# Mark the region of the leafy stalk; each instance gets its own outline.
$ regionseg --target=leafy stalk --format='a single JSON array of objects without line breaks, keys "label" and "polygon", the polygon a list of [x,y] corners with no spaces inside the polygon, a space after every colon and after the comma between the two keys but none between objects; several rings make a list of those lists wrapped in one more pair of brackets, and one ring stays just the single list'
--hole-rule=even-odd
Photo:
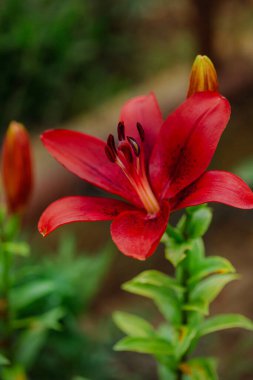
[{"label": "leafy stalk", "polygon": [[155,304],[163,316],[165,322],[156,329],[148,322],[141,318],[128,313],[118,312],[114,314],[114,321],[127,336],[119,341],[114,348],[119,351],[131,351],[153,355],[157,361],[159,373],[161,380],[196,380],[202,378],[208,380],[217,380],[216,361],[211,358],[194,357],[193,352],[202,336],[219,330],[236,327],[241,327],[253,331],[253,323],[247,318],[237,314],[219,315],[205,319],[209,313],[209,305],[218,295],[226,284],[238,278],[233,265],[227,260],[219,256],[205,257],[205,251],[202,237],[208,229],[212,218],[212,213],[210,207],[202,206],[188,208],[183,216],[175,227],[169,226],[162,239],[165,246],[165,256],[175,268],[175,279],[159,271],[151,270],[143,272],[123,285],[123,289],[134,294],[150,298]]}]

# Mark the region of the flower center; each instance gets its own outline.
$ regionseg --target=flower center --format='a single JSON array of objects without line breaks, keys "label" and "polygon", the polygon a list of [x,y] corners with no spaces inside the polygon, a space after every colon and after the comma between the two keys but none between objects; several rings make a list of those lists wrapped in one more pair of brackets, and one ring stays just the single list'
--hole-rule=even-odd
[{"label": "flower center", "polygon": [[125,127],[123,122],[119,122],[117,130],[118,134],[118,146],[116,147],[114,136],[111,133],[108,137],[107,144],[105,147],[105,152],[109,160],[119,166],[137,193],[144,207],[150,215],[154,215],[158,213],[160,209],[159,204],[152,190],[147,177],[144,152],[144,146],[145,135],[144,130],[140,123],[137,123],[136,128],[137,128],[141,143],[139,144],[133,137],[125,136]]}]

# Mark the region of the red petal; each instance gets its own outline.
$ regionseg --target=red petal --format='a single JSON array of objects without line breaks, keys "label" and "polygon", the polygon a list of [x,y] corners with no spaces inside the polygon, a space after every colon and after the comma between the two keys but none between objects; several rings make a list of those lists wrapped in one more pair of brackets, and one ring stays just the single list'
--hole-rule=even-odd
[{"label": "red petal", "polygon": [[144,260],[153,254],[166,228],[169,216],[169,206],[167,202],[164,202],[160,213],[157,217],[151,218],[144,212],[138,210],[121,213],[114,221],[111,226],[111,232],[113,240],[123,254],[133,257],[140,260]]},{"label": "red petal", "polygon": [[44,237],[60,226],[68,223],[77,222],[105,220],[112,220],[119,214],[124,211],[127,211],[133,209],[133,207],[125,203],[115,199],[106,198],[73,196],[59,199],[48,206],[41,216],[38,225],[39,231]]},{"label": "red petal", "polygon": [[196,181],[180,193],[171,201],[173,210],[174,210],[197,205],[208,202],[217,202],[243,209],[253,209],[253,192],[243,180],[232,173],[221,171],[209,171],[205,173]]},{"label": "red petal", "polygon": [[188,99],[175,111],[166,120],[163,125],[151,158],[150,165],[150,173],[153,186],[159,196],[163,198],[170,198],[194,181],[205,171],[211,160],[222,133],[229,119],[230,113],[230,107],[227,100],[217,93],[209,92],[197,93]]},{"label": "red petal", "polygon": [[140,141],[139,135],[136,128],[136,123],[139,122],[142,126],[144,130],[145,134],[145,148],[147,157],[149,157],[162,124],[163,120],[161,112],[156,98],[154,94],[150,93],[149,95],[136,97],[126,102],[121,110],[120,117],[120,121],[124,122],[126,129],[126,135],[135,138],[139,143]]},{"label": "red petal", "polygon": [[86,181],[112,193],[119,195],[133,203],[140,204],[139,199],[125,176],[117,165],[109,161],[104,150],[106,144],[101,140],[91,136],[78,132],[67,130],[62,130],[59,129],[46,131],[41,138],[45,146],[52,156],[60,162],[67,169]]}]

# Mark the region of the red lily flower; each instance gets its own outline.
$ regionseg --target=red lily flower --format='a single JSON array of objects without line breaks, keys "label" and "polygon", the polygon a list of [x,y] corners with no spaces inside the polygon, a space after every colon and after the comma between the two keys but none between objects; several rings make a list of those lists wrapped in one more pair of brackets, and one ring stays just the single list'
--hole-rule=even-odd
[{"label": "red lily flower", "polygon": [[113,241],[125,255],[144,260],[154,252],[166,228],[170,212],[186,207],[209,202],[219,202],[239,208],[253,208],[253,192],[241,179],[230,173],[219,171],[205,171],[211,160],[221,135],[229,119],[230,109],[228,101],[216,92],[199,92],[190,97],[164,121],[154,94],[138,97],[127,102],[122,109],[118,126],[118,144],[116,145],[113,135],[109,135],[107,143],[86,134],[65,130],[49,130],[42,135],[42,141],[49,152],[70,171],[92,184],[123,198],[126,202],[116,199],[77,196],[61,198],[50,205],[42,215],[39,222],[39,231],[45,236],[63,224],[80,221],[112,220],[111,231]]}]

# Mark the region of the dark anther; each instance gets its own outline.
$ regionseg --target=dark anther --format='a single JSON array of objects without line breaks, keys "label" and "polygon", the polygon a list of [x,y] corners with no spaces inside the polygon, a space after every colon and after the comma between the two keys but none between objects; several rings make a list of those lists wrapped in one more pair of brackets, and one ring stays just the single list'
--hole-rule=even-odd
[{"label": "dark anther", "polygon": [[108,147],[115,153],[116,156],[116,147],[114,137],[112,134],[109,134],[107,141],[107,143]]},{"label": "dark anther", "polygon": [[125,128],[124,123],[120,121],[118,124],[118,129],[117,127],[118,135],[118,140],[120,141],[125,140]]},{"label": "dark anther", "polygon": [[105,153],[107,157],[110,161],[114,163],[116,160],[116,155],[114,151],[107,145],[105,145]]},{"label": "dark anther", "polygon": [[134,152],[137,157],[140,155],[140,147],[136,140],[135,139],[131,137],[127,137],[127,139],[131,146]]},{"label": "dark anther", "polygon": [[141,141],[143,142],[145,137],[145,133],[143,128],[141,124],[140,124],[138,121],[136,125]]},{"label": "dark anther", "polygon": [[131,149],[129,146],[130,145],[122,145],[120,148],[120,149],[124,155],[126,159],[129,163],[132,163],[133,161],[133,157]]}]

